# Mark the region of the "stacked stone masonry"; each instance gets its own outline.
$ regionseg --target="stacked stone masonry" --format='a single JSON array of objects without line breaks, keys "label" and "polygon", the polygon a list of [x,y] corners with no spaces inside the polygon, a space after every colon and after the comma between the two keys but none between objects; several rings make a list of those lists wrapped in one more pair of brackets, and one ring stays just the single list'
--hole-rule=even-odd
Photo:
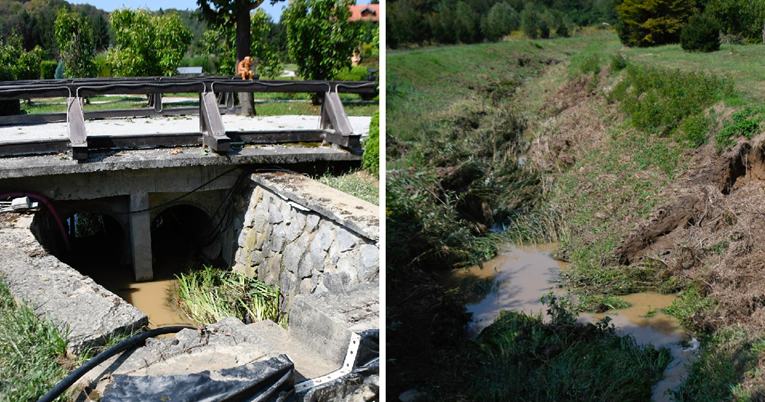
[{"label": "stacked stone masonry", "polygon": [[[272,185],[274,177],[261,177],[251,190],[240,228],[236,253],[234,269],[273,285],[278,285],[284,298],[282,304],[284,311],[289,311],[295,294],[337,293],[350,290],[358,284],[377,281],[379,274],[379,248],[376,235],[377,221],[360,226],[353,223],[354,219],[344,219],[355,213],[360,214],[361,209],[376,214],[377,207],[299,175],[287,178],[279,177],[279,185]],[[300,191],[313,191],[314,196],[306,198]],[[369,235],[360,234],[352,229],[363,228]],[[281,187],[288,182],[294,187]],[[319,210],[327,214],[314,212]],[[288,189],[295,191],[279,191]]]}]

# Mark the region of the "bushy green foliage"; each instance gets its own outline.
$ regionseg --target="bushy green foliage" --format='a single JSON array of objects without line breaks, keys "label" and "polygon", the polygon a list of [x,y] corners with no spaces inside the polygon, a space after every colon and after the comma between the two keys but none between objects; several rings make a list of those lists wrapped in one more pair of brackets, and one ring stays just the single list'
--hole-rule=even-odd
[{"label": "bushy green foliage", "polygon": [[708,135],[713,123],[711,118],[703,114],[697,114],[683,118],[680,126],[683,134],[681,138],[687,141],[691,147],[696,148],[706,143],[708,139]]},{"label": "bushy green foliage", "polygon": [[29,51],[25,51],[20,37],[15,35],[15,30],[13,35],[0,42],[0,67],[7,69],[11,77],[10,80],[19,79],[39,79],[40,75],[40,64],[44,55],[44,51],[38,46]]},{"label": "bushy green foliage", "polygon": [[730,35],[744,43],[762,43],[762,37],[763,21],[765,21],[765,1],[761,0],[709,0],[705,2],[705,13],[714,18],[720,25],[721,31],[726,34]]},{"label": "bushy green foliage", "polygon": [[602,313],[611,310],[625,309],[632,305],[623,299],[617,296],[585,294],[578,298],[578,310],[589,312]]},{"label": "bushy green foliage", "polygon": [[681,30],[683,26],[693,14],[695,9],[695,2],[691,0],[625,0],[616,7],[619,18],[619,22],[616,27],[620,39],[625,45],[643,47],[660,45],[679,42]]},{"label": "bushy green foliage", "polygon": [[93,58],[95,55],[95,47],[92,30],[89,20],[83,15],[77,12],[69,12],[62,8],[57,15],[55,25],[56,39],[66,70],[66,77],[71,78],[85,78],[95,76],[95,67],[93,63]]},{"label": "bushy green foliage", "polygon": [[379,122],[379,110],[374,115],[370,124],[369,135],[365,143],[365,147],[362,162],[362,168],[374,175],[378,175],[380,166],[379,147],[380,149]]},{"label": "bushy green foliage", "polygon": [[499,2],[494,5],[488,13],[482,26],[482,30],[485,37],[491,41],[497,41],[520,27],[520,17],[516,10],[506,2]]},{"label": "bushy green foliage", "polygon": [[681,34],[680,40],[681,46],[684,50],[689,51],[711,52],[719,50],[720,46],[720,37],[719,39],[720,28],[719,24],[712,18],[705,14],[693,16],[683,28]]},{"label": "bushy green foliage", "polygon": [[22,52],[16,64],[15,73],[17,79],[22,80],[35,80],[40,78],[41,74],[41,65],[44,52],[42,48],[37,46],[33,49],[26,52]]},{"label": "bushy green foliage", "polygon": [[350,67],[341,71],[335,75],[334,79],[344,81],[364,81],[369,74],[367,70],[367,66],[361,65],[360,66]]},{"label": "bushy green foliage", "polygon": [[480,32],[477,28],[478,26],[478,19],[470,5],[462,1],[454,2],[449,2],[445,1],[440,3],[437,8],[437,12],[427,17],[427,20],[431,31],[435,40],[442,43],[472,43]]},{"label": "bushy green foliage", "polygon": [[703,72],[690,72],[648,67],[640,67],[629,63],[624,79],[614,89],[611,96],[620,102],[620,108],[629,114],[632,125],[639,129],[659,134],[672,132],[685,117],[693,115],[710,106],[718,100],[732,94],[733,88],[731,80]]},{"label": "bushy green foliage", "polygon": [[114,76],[160,76],[176,74],[176,70],[179,65],[192,39],[192,34],[183,24],[177,13],[166,13],[162,15],[153,15],[146,10],[119,9],[114,11],[110,18],[111,24],[115,32],[115,38],[116,46],[110,49],[107,57],[108,63]]},{"label": "bushy green foliage", "polygon": [[607,319],[595,324],[577,325],[575,315],[564,308],[554,296],[548,295],[543,299],[548,305],[549,322],[544,322],[541,316],[529,316],[523,313],[502,311],[493,324],[482,331],[476,341],[475,350],[458,363],[461,367],[457,374],[468,379],[466,400],[497,401],[523,399],[537,401],[646,401],[651,399],[653,385],[659,380],[672,358],[669,350],[665,348],[657,350],[651,344],[639,346],[631,335],[620,337]]},{"label": "bushy green foliage", "polygon": [[597,53],[593,53],[582,60],[579,66],[579,71],[583,74],[592,74],[596,75],[600,73],[601,69],[600,62],[601,64],[601,56]]},{"label": "bushy green foliage", "polygon": [[232,27],[221,26],[215,29],[204,30],[202,43],[207,53],[216,56],[216,73],[222,75],[233,75],[236,73],[235,44],[235,33]]},{"label": "bushy green foliage", "polygon": [[558,37],[568,37],[570,36],[570,32],[568,27],[562,20],[557,26],[556,30],[555,32]]},{"label": "bushy green foliage", "polygon": [[542,22],[539,12],[538,12],[534,3],[527,3],[525,7],[521,13],[521,26],[524,33],[528,38],[534,39],[539,36],[538,30]]},{"label": "bushy green foliage", "polygon": [[55,79],[55,71],[59,63],[55,61],[50,61],[46,60],[41,62],[40,67],[40,73],[41,71],[40,78],[43,79]]},{"label": "bushy green foliage", "polygon": [[282,74],[283,69],[283,65],[279,59],[277,50],[268,43],[267,39],[270,33],[271,27],[273,22],[270,16],[262,9],[257,9],[251,17],[251,57],[258,57],[259,63],[256,72],[266,78],[275,78]]},{"label": "bushy green foliage", "polygon": [[610,66],[612,72],[618,72],[622,70],[627,67],[627,61],[625,57],[620,53],[613,54],[611,59]]},{"label": "bushy green foliage", "polygon": [[108,56],[106,52],[96,55],[93,61],[95,66],[96,77],[108,78],[112,76],[111,70],[108,61]]},{"label": "bushy green foliage", "polygon": [[735,145],[734,138],[743,136],[747,139],[751,139],[759,130],[759,126],[762,119],[756,111],[752,108],[746,108],[731,115],[731,121],[727,122],[724,128],[717,134],[716,139],[718,148],[723,148]]},{"label": "bushy green foliage", "polygon": [[342,69],[349,66],[354,45],[353,31],[347,20],[350,15],[349,7],[353,0],[293,0],[286,9],[282,17],[282,22],[286,24],[288,45],[291,58],[295,61],[298,67],[298,74],[305,79],[312,80],[323,80],[334,76]]}]

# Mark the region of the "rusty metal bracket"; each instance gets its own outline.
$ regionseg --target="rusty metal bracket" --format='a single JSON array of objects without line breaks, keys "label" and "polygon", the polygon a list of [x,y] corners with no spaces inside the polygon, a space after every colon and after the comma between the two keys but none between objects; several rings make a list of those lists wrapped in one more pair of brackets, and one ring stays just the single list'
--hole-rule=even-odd
[{"label": "rusty metal bracket", "polygon": [[200,94],[200,130],[203,134],[203,145],[208,147],[215,152],[225,154],[230,150],[231,139],[226,134],[218,106],[216,97],[214,92],[211,91]]},{"label": "rusty metal bracket", "polygon": [[354,149],[360,148],[360,135],[354,133],[350,121],[337,92],[330,91],[325,93],[321,109],[320,128],[326,132],[325,141],[347,148]]},{"label": "rusty metal bracket", "polygon": [[72,157],[77,161],[87,159],[88,155],[88,150],[87,135],[85,127],[84,115],[82,107],[82,98],[76,97],[67,97],[67,125],[70,142],[69,146],[72,151]]}]

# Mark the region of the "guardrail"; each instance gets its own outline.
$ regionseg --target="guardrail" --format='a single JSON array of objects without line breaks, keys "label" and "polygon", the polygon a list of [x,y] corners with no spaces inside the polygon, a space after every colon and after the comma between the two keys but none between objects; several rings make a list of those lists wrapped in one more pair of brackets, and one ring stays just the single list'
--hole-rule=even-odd
[{"label": "guardrail", "polygon": [[[228,76],[143,77],[99,79],[0,81],[0,100],[63,97],[67,99],[67,113],[32,114],[0,117],[0,125],[22,125],[67,121],[69,141],[34,141],[6,143],[0,144],[0,155],[61,152],[64,142],[76,161],[87,159],[89,150],[103,149],[194,145],[202,144],[217,153],[225,154],[230,150],[232,141],[250,143],[327,142],[352,150],[360,150],[360,135],[354,133],[338,92],[371,95],[377,93],[377,83],[352,81],[319,81],[243,80]],[[241,92],[319,93],[323,95],[320,118],[320,130],[276,131],[248,131],[226,132],[220,113],[233,112],[232,94]],[[106,136],[88,137],[85,125],[85,120],[114,117],[165,116],[198,114],[200,119],[200,131],[196,133]],[[84,113],[83,108],[83,96],[112,94],[153,94],[153,108],[107,110]],[[199,107],[162,108],[161,96],[165,93],[190,93],[199,93]],[[223,104],[219,104],[216,93],[225,94],[221,98]]]}]

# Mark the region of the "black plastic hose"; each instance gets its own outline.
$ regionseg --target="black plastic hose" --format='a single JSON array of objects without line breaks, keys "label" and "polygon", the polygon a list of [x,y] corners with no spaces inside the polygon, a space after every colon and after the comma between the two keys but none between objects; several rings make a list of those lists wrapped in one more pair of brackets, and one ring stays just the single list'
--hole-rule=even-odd
[{"label": "black plastic hose", "polygon": [[123,351],[134,348],[147,339],[154,336],[171,333],[176,333],[184,329],[197,329],[189,326],[174,326],[159,328],[140,333],[125,340],[99,354],[72,372],[52,389],[38,400],[38,402],[52,402],[78,380],[86,373],[98,365],[114,355]]}]

